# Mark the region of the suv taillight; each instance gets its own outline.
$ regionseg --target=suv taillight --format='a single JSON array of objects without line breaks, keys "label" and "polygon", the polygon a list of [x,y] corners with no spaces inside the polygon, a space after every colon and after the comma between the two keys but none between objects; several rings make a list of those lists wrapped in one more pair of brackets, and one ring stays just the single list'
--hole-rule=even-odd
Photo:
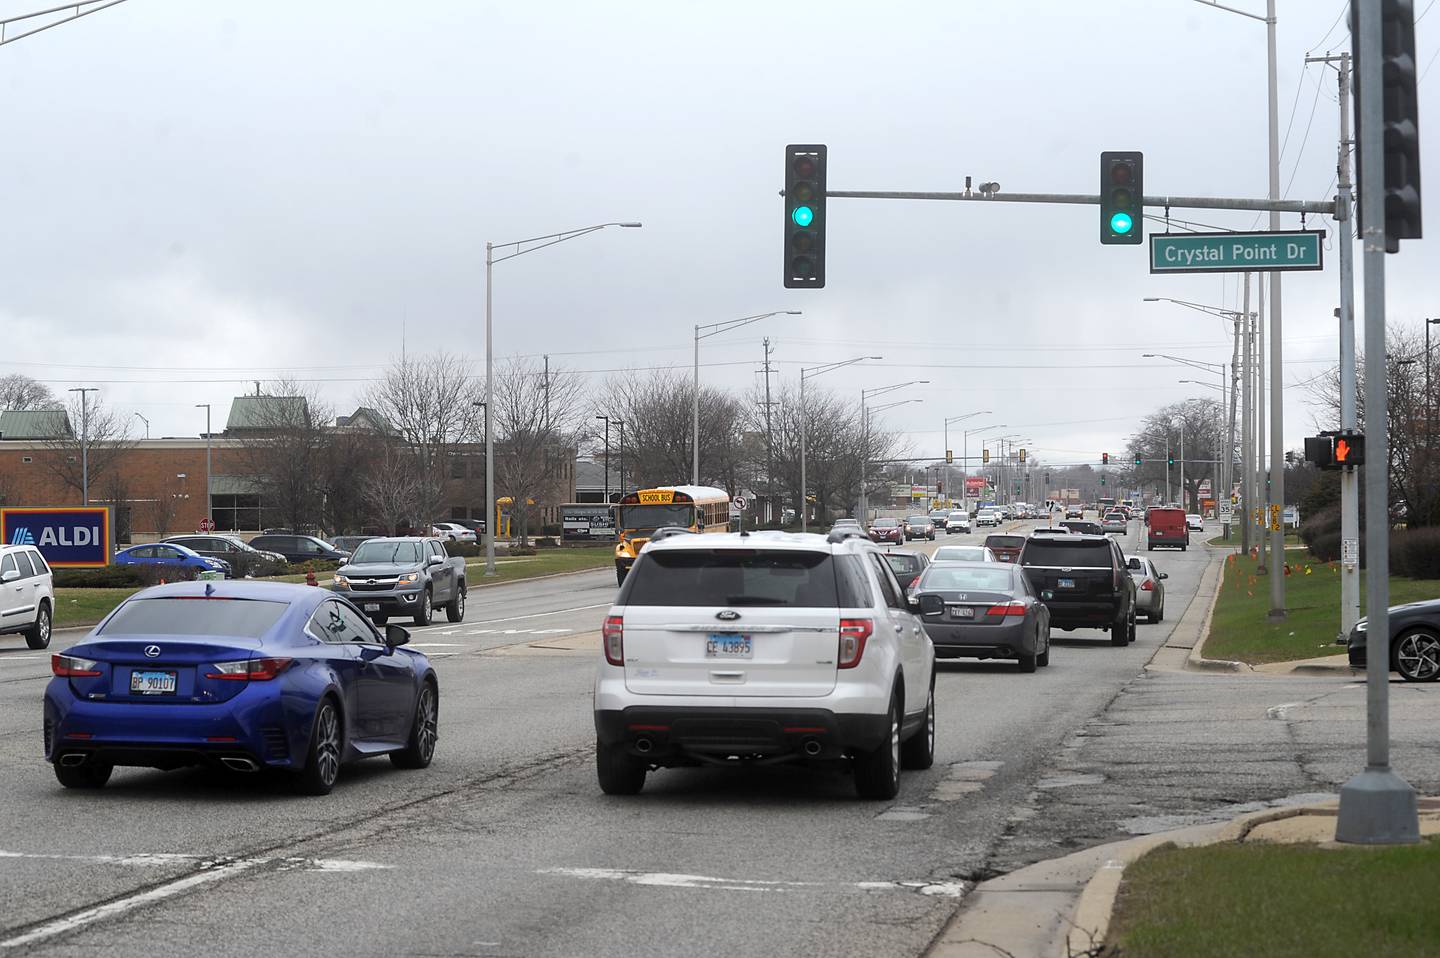
[{"label": "suv taillight", "polygon": [[616,666],[623,666],[624,662],[623,653],[623,616],[611,616],[607,617],[602,627],[602,636],[606,660],[610,664]]},{"label": "suv taillight", "polygon": [[1140,587],[1142,591],[1154,591],[1154,583],[1152,579],[1146,578]]},{"label": "suv taillight", "polygon": [[873,634],[873,621],[869,619],[841,619],[839,625],[839,635],[838,668],[844,669],[857,667],[863,655],[867,639]]}]

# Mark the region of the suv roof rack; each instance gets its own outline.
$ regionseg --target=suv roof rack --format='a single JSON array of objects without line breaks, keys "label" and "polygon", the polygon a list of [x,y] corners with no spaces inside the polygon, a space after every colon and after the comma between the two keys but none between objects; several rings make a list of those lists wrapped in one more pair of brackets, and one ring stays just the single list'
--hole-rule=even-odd
[{"label": "suv roof rack", "polygon": [[857,538],[868,539],[868,536],[858,527],[840,526],[842,527],[832,528],[826,537],[826,541],[830,543],[838,543],[853,538]]}]

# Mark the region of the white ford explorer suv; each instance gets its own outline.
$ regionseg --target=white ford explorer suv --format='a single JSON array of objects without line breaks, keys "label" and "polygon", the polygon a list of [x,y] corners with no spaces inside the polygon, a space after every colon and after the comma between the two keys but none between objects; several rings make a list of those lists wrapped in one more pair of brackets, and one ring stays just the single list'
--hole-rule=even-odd
[{"label": "white ford explorer suv", "polygon": [[53,577],[50,568],[38,550],[31,546],[0,545],[0,634],[23,633],[30,649],[45,649],[50,643],[54,606]]},{"label": "white ford explorer suv", "polygon": [[637,794],[650,768],[786,762],[850,768],[860,797],[889,800],[898,793],[900,768],[923,769],[932,765],[935,733],[934,650],[922,624],[881,552],[858,530],[837,529],[828,536],[771,532],[675,536],[650,542],[637,559],[605,621],[594,697],[599,785],[608,794]]}]

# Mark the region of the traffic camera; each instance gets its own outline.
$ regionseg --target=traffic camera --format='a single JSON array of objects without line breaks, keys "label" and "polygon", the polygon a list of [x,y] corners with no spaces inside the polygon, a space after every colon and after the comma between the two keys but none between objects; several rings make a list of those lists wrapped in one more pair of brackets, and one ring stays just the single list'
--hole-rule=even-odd
[{"label": "traffic camera", "polygon": [[1136,151],[1106,151],[1101,154],[1100,208],[1101,212],[1101,243],[1107,245],[1137,245],[1143,242],[1143,153]]},{"label": "traffic camera", "polygon": [[784,288],[823,288],[825,284],[825,208],[827,147],[821,144],[787,146],[785,161]]}]

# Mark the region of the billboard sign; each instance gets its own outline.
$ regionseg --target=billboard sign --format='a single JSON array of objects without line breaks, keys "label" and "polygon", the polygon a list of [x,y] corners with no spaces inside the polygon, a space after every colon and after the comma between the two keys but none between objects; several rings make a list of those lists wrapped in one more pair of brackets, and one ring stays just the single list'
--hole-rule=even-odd
[{"label": "billboard sign", "polygon": [[978,476],[970,476],[965,479],[966,492],[972,495],[983,493],[987,487],[987,481],[984,477]]},{"label": "billboard sign", "polygon": [[562,541],[567,542],[602,541],[613,541],[616,537],[616,532],[612,507],[607,504],[566,504],[561,507],[562,519]]},{"label": "billboard sign", "polygon": [[109,507],[55,507],[51,508],[0,508],[0,540],[6,544],[35,546],[53,568],[99,568],[109,565],[112,551],[112,528]]}]

